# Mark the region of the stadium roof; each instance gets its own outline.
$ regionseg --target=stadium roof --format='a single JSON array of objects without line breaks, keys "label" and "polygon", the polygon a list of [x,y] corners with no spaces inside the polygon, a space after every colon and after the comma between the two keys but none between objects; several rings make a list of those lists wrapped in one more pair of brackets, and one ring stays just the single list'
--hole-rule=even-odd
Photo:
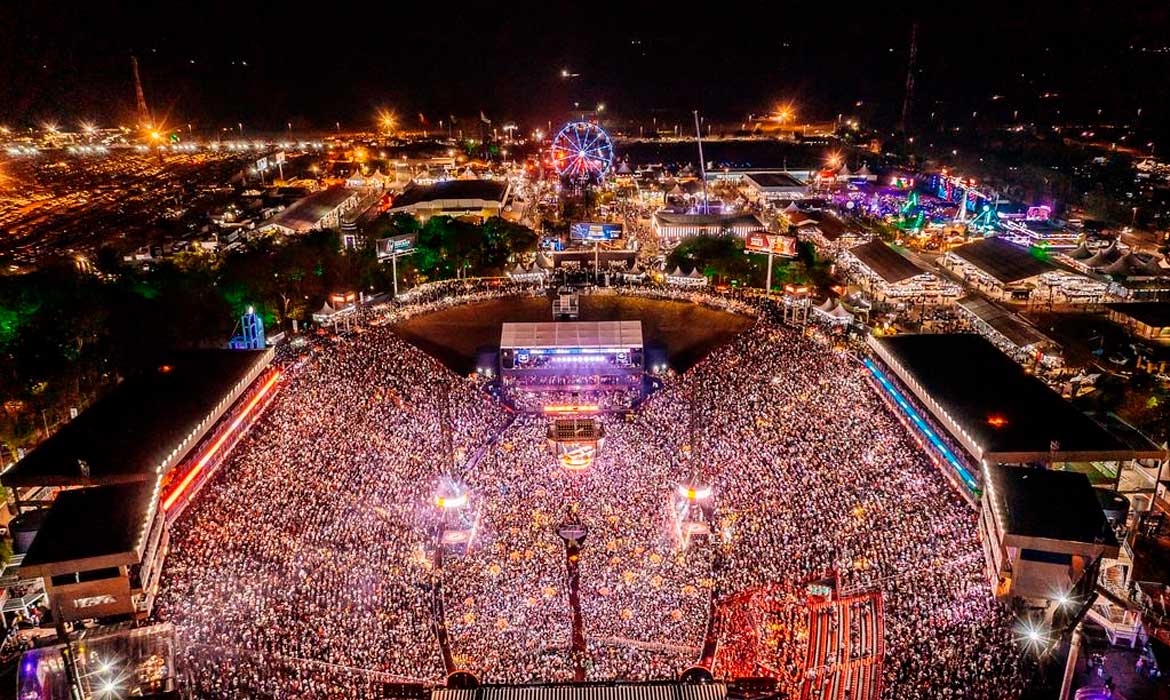
[{"label": "stadium roof", "polygon": [[643,344],[641,321],[571,321],[565,322],[502,323],[500,348],[640,348]]},{"label": "stadium roof", "polygon": [[506,196],[508,187],[506,182],[498,180],[478,180],[448,180],[428,185],[412,184],[393,200],[391,209],[399,209],[427,202],[433,202],[463,200],[495,201],[502,204]]},{"label": "stadium roof", "polygon": [[763,228],[763,223],[755,214],[696,214],[660,211],[656,211],[654,216],[660,225],[689,226],[704,226],[735,227],[749,226],[755,228]]},{"label": "stadium roof", "polygon": [[1022,281],[1056,269],[1054,266],[1038,257],[1031,252],[999,237],[991,237],[952,249],[951,253],[1005,284],[1009,284]]},{"label": "stadium roof", "polygon": [[849,249],[849,252],[887,283],[893,284],[913,278],[924,273],[923,269],[879,239]]},{"label": "stadium roof", "polygon": [[[1095,490],[1085,474],[1078,472],[996,465],[987,468],[988,483],[986,491],[1001,520],[1006,536],[1035,540],[1092,544],[1117,549],[1118,542],[1106,519]],[[1061,551],[1049,544],[1044,551]]]},{"label": "stadium roof", "polygon": [[958,300],[956,304],[989,326],[1017,347],[1022,348],[1044,344],[1058,346],[1055,342],[1018,316],[997,305],[981,296],[971,295]]},{"label": "stadium roof", "polygon": [[971,334],[922,334],[872,339],[871,345],[975,459],[1004,463],[1101,460],[1106,461],[1140,458],[1165,458],[1165,453],[1146,438],[1136,445],[1119,438],[1091,419],[980,336]]},{"label": "stadium roof", "polygon": [[171,353],[161,364],[128,378],[0,475],[0,482],[7,486],[88,485],[148,480],[176,455],[194,444],[193,433],[209,428],[217,411],[227,408],[224,402],[230,394],[255,377],[271,358],[271,351],[196,350]]},{"label": "stadium roof", "polygon": [[751,173],[746,176],[761,188],[766,189],[779,189],[804,188],[805,184],[790,174],[769,172],[767,173]]},{"label": "stadium roof", "polygon": [[58,495],[21,564],[23,573],[44,576],[137,563],[139,559],[138,547],[144,525],[144,516],[149,510],[151,499],[155,497],[155,480],[150,481],[66,490]]},{"label": "stadium roof", "polygon": [[1170,325],[1170,302],[1140,302],[1136,303],[1116,303],[1107,305],[1109,309],[1126,316],[1142,324],[1156,328],[1162,328]]},{"label": "stadium roof", "polygon": [[310,194],[296,202],[276,216],[270,223],[279,226],[301,232],[308,231],[314,228],[323,219],[339,207],[357,192],[340,186],[336,186]]}]

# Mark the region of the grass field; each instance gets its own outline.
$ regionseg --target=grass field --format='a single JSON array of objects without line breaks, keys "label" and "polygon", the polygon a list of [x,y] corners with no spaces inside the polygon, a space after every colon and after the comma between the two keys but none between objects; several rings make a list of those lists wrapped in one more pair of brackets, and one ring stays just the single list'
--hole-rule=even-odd
[{"label": "grass field", "polygon": [[[752,319],[689,303],[616,296],[582,296],[580,321],[642,320],[645,343],[665,345],[672,369],[682,371],[694,365],[712,349],[729,340],[752,324]],[[395,327],[396,331],[408,341],[433,355],[458,372],[467,373],[474,370],[476,352],[481,347],[499,345],[501,323],[552,321],[550,302],[544,298],[517,298],[496,300],[459,306],[415,317]]]}]

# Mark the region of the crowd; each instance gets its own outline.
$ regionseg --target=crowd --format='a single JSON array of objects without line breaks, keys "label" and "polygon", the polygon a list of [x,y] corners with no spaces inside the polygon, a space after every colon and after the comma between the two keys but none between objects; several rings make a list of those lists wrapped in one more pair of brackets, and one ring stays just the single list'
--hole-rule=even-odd
[{"label": "crowd", "polygon": [[[884,406],[855,359],[765,318],[649,397],[634,414],[604,417],[607,438],[592,467],[579,473],[561,470],[547,446],[545,418],[502,410],[475,379],[460,379],[382,326],[307,350],[307,358],[284,358],[287,378],[272,408],[184,517],[173,535],[157,616],[176,623],[188,650],[186,662],[201,698],[359,698],[385,679],[440,682],[446,672],[463,668],[492,683],[567,680],[575,673],[564,549],[556,526],[577,518],[589,528],[580,553],[580,605],[587,645],[582,663],[590,680],[671,678],[700,658],[713,600],[735,592],[837,572],[845,590],[879,590],[884,598],[884,683],[891,698],[1009,698],[1023,685],[1009,625],[981,576],[974,515]],[[436,556],[434,489],[444,472],[470,490],[475,532],[469,549]],[[713,488],[708,514],[711,536],[681,545],[675,500],[683,483]],[[445,668],[434,630],[436,597],[441,597],[453,668]],[[750,299],[710,301],[744,311]],[[793,652],[783,649],[776,663],[791,671]],[[448,303],[440,296],[416,301],[428,307]]]}]

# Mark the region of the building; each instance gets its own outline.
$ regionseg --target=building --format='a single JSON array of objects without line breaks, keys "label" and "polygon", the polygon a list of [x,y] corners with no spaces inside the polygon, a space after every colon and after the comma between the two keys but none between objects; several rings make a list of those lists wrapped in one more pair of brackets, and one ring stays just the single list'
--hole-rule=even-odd
[{"label": "building", "polygon": [[1109,318],[1128,329],[1136,337],[1155,342],[1170,344],[1170,301],[1154,301],[1152,302],[1120,303],[1107,305]]},{"label": "building", "polygon": [[782,211],[792,226],[796,227],[798,236],[802,240],[810,242],[824,255],[834,256],[842,250],[851,248],[866,242],[870,238],[859,230],[849,226],[837,216],[827,211],[819,210],[805,211],[791,205]]},{"label": "building", "polygon": [[789,200],[802,199],[808,195],[808,184],[785,172],[753,172],[743,176],[743,184],[746,195],[750,200],[757,202],[766,202],[778,200]]},{"label": "building", "polygon": [[733,235],[743,238],[752,232],[764,228],[763,222],[754,214],[710,214],[682,213],[660,210],[654,213],[652,221],[652,229],[659,240],[665,243],[676,243],[684,237],[703,235]]},{"label": "building", "polygon": [[960,289],[957,285],[941,279],[936,275],[923,269],[878,238],[869,242],[842,252],[838,260],[850,279],[878,301],[893,303],[936,304],[946,303],[960,296]]},{"label": "building", "polygon": [[974,493],[978,492],[981,464],[1017,464],[1114,463],[1116,479],[1121,480],[1121,463],[1136,460],[1165,460],[1167,452],[1133,430],[1126,433],[1104,426],[1072,405],[1039,379],[997,349],[988,339],[974,334],[921,334],[867,339],[867,343],[885,370],[870,358],[864,361],[876,381],[917,433],[945,473]]},{"label": "building", "polygon": [[1039,603],[1080,598],[1072,591],[1093,587],[1103,559],[1118,557],[1120,545],[1088,478],[1083,473],[988,464],[984,471],[985,488],[980,508],[979,525],[988,579],[997,596],[1019,598]]},{"label": "building", "polygon": [[146,618],[151,611],[169,538],[169,526],[213,474],[223,458],[272,398],[277,374],[265,371],[274,353],[271,349],[259,351],[194,351],[169,354],[163,363],[127,379],[0,475],[0,483],[12,489],[17,511],[25,515],[41,513],[43,520],[21,562],[20,576],[41,576],[52,607],[65,622],[93,618]]},{"label": "building", "polygon": [[1063,363],[1060,345],[1018,315],[978,295],[970,295],[957,300],[956,306],[959,316],[965,319],[972,329],[992,342],[995,346],[1026,367],[1042,366],[1051,369],[1059,368]]},{"label": "building", "polygon": [[1107,298],[1110,288],[1108,283],[1058,268],[1048,261],[1046,254],[1039,250],[1023,248],[1001,237],[990,237],[949,250],[941,260],[942,264],[991,297],[1003,301],[1030,303],[1075,304],[1099,304]]},{"label": "building", "polygon": [[474,180],[448,180],[426,185],[412,184],[394,198],[389,211],[393,213],[402,212],[411,214],[424,221],[432,216],[471,217],[483,219],[502,215],[510,193],[510,184],[505,180]]},{"label": "building", "polygon": [[299,200],[259,227],[260,231],[274,231],[288,235],[302,234],[315,230],[340,228],[342,215],[348,213],[356,208],[361,200],[361,192],[357,190],[336,186],[310,194]]}]

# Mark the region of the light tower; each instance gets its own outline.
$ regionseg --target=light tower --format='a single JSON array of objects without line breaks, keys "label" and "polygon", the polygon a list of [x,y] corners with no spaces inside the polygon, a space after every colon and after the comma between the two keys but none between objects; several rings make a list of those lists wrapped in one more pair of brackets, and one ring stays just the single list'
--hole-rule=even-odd
[{"label": "light tower", "polygon": [[132,70],[136,99],[136,108],[141,128],[152,129],[154,125],[145,98],[139,71],[139,65],[136,56],[131,56]]},{"label": "light tower", "polygon": [[687,448],[689,465],[689,476],[685,482],[677,485],[672,496],[676,521],[676,531],[681,549],[687,548],[693,538],[703,538],[710,539],[714,505],[712,488],[706,481],[702,466],[703,456],[697,440],[697,412],[695,396],[692,392]]}]

